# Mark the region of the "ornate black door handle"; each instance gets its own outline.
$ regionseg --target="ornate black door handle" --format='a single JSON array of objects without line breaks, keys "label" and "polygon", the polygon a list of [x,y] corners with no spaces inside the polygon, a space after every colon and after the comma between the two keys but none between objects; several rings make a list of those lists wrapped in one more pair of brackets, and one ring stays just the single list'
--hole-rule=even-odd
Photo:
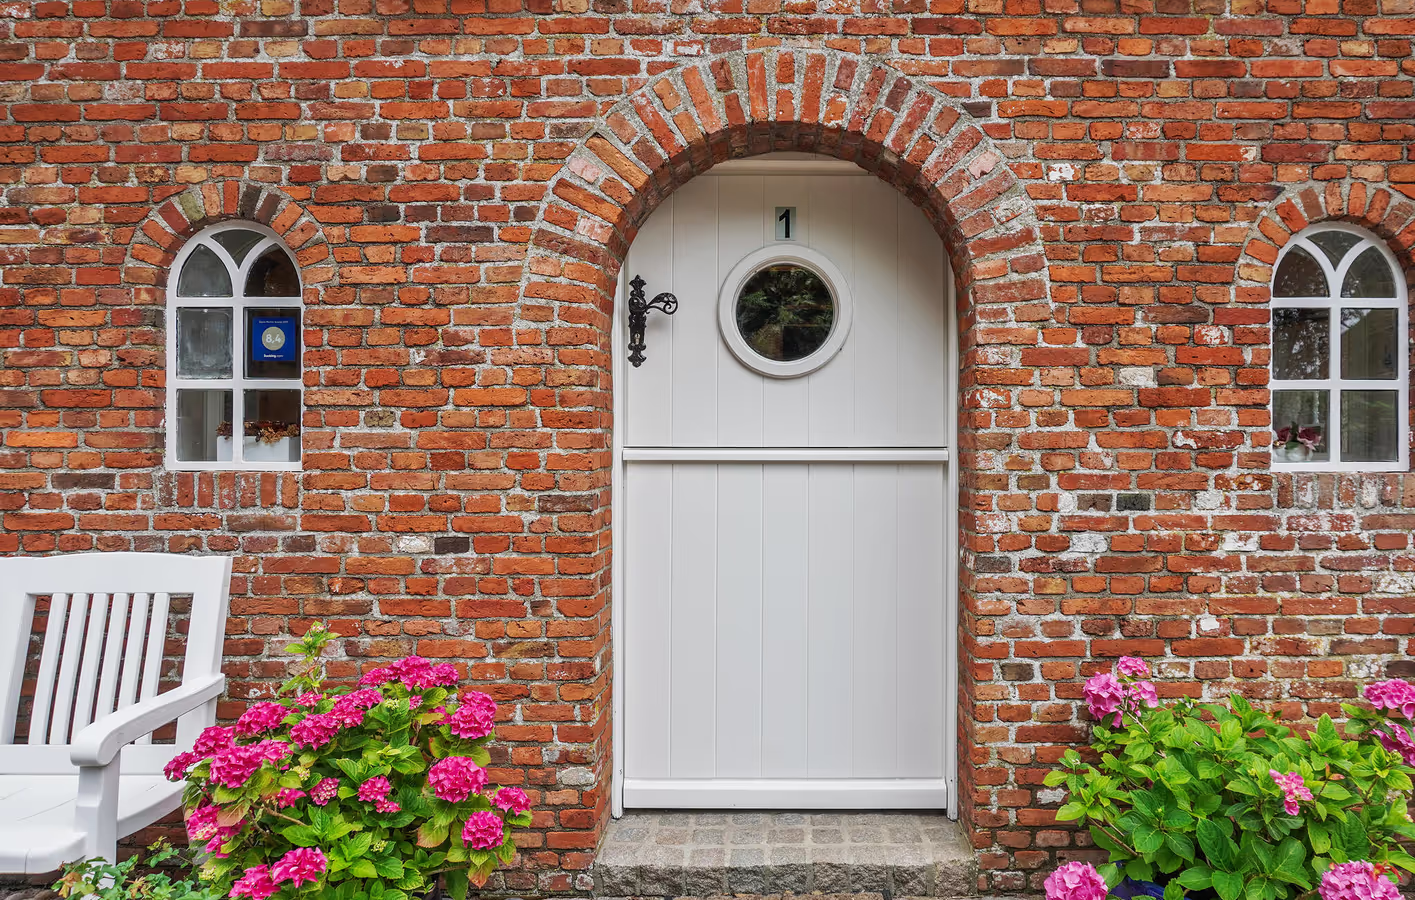
[{"label": "ornate black door handle", "polygon": [[678,307],[678,299],[670,292],[661,292],[651,300],[646,300],[644,290],[646,283],[641,276],[636,275],[630,282],[629,308],[628,313],[629,329],[628,358],[633,366],[639,367],[644,361],[646,319],[649,309],[658,309],[668,315],[673,315]]}]

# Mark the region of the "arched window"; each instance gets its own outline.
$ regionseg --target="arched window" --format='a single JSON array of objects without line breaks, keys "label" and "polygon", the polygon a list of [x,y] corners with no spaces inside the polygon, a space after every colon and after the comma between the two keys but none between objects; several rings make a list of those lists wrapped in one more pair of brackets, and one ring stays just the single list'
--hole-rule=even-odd
[{"label": "arched window", "polygon": [[192,238],[178,255],[168,280],[167,359],[167,463],[171,469],[263,469],[292,470],[300,468],[300,427],[302,407],[301,335],[301,288],[298,270],[287,248],[273,231],[255,223],[235,222],[210,227]]},{"label": "arched window", "polygon": [[1409,352],[1406,284],[1393,256],[1380,240],[1355,227],[1335,223],[1315,226],[1298,234],[1282,250],[1275,271],[1272,292],[1272,344],[1271,377],[1275,469],[1339,471],[1390,471],[1407,469],[1408,381]]}]

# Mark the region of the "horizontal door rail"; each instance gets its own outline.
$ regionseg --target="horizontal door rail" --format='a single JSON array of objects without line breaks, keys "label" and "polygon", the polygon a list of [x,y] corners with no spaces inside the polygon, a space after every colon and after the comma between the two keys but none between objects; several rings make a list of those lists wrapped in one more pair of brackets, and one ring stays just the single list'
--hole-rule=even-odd
[{"label": "horizontal door rail", "polygon": [[832,462],[847,463],[943,463],[949,460],[949,449],[940,447],[856,448],[749,447],[625,447],[623,451],[624,460],[631,462],[716,462],[771,463]]}]

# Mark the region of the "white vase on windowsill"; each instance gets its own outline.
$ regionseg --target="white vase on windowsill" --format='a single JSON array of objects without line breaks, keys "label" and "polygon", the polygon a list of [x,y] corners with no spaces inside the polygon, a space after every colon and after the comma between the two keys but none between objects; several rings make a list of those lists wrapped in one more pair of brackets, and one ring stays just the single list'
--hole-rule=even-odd
[{"label": "white vase on windowsill", "polygon": [[1293,463],[1301,463],[1310,460],[1312,453],[1311,449],[1301,443],[1294,446],[1280,445],[1275,448],[1275,456],[1278,461]]},{"label": "white vase on windowsill", "polygon": [[[298,439],[289,436],[280,438],[272,443],[265,443],[255,437],[245,436],[243,440],[243,462],[267,462],[286,463],[298,461],[298,445],[292,447],[291,442]],[[233,454],[233,439],[228,436],[217,436],[217,461],[231,461]]]}]

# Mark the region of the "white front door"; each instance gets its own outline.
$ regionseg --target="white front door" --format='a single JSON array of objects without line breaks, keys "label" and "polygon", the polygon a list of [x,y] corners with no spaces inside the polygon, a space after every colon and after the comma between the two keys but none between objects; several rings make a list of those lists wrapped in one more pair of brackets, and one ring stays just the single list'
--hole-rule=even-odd
[{"label": "white front door", "polygon": [[[941,242],[921,213],[893,188],[858,169],[839,169],[759,162],[752,168],[720,167],[677,190],[645,223],[630,251],[624,278],[643,277],[648,298],[670,290],[680,303],[674,316],[649,312],[642,366],[621,365],[616,413],[621,465],[615,526],[621,639],[623,804],[628,807],[945,808],[951,754],[945,744],[953,709],[946,622],[948,485],[947,452],[953,387],[947,313],[951,278]],[[627,329],[628,296],[620,295],[618,328]]]}]

